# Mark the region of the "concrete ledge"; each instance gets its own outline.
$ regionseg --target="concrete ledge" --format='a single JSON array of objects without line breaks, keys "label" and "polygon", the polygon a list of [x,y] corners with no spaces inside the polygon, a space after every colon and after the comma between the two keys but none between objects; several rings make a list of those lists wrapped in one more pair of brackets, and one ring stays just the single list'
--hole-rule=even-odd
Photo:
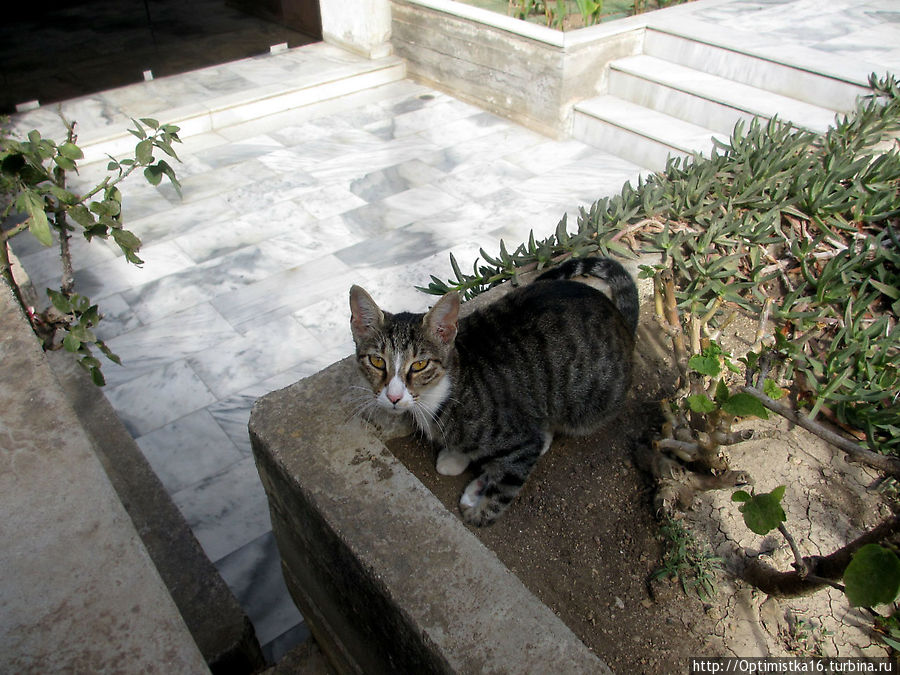
[{"label": "concrete ledge", "polygon": [[0,359],[3,385],[0,392],[0,507],[4,515],[0,531],[0,655],[7,671],[20,673],[95,672],[197,673],[207,671],[206,663],[91,447],[75,413],[58,386],[32,332],[5,283],[0,285]]},{"label": "concrete ledge", "polygon": [[93,445],[94,451],[130,518],[199,649],[214,674],[256,673],[266,665],[253,627],[237,600],[203,550],[181,513],[171,499],[163,485],[101,391],[67,352],[46,353],[53,373]]},{"label": "concrete ledge", "polygon": [[339,672],[533,673],[538,672],[602,673],[611,671],[432,495],[385,447],[384,441],[410,433],[406,426],[388,423],[376,428],[353,416],[356,395],[350,387],[360,381],[352,356],[309,378],[259,399],[251,413],[250,430],[256,462],[268,496],[287,585],[319,645]]}]

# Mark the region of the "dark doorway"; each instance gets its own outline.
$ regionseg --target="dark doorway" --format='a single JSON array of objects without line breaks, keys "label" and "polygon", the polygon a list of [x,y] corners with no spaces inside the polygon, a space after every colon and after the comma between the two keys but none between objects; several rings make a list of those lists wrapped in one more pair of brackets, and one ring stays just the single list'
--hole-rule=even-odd
[{"label": "dark doorway", "polygon": [[322,39],[317,0],[44,0],[39,3],[17,2],[5,8],[0,26],[0,113],[15,112],[16,105],[36,100],[43,105],[142,81],[148,69],[157,78],[266,53],[270,46],[285,43],[292,48]]}]

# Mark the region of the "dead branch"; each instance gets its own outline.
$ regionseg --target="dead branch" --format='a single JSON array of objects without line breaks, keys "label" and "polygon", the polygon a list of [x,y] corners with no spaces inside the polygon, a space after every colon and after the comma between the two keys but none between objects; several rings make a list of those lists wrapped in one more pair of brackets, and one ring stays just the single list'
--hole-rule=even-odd
[{"label": "dead branch", "polygon": [[900,516],[896,515],[827,556],[810,556],[802,558],[802,565],[806,570],[805,574],[798,570],[783,573],[757,558],[749,558],[742,552],[738,557],[741,562],[734,571],[738,577],[762,591],[777,597],[796,597],[810,594],[819,590],[826,585],[832,585],[841,578],[854,553],[865,545],[871,543],[880,543],[900,533]]},{"label": "dead branch", "polygon": [[889,474],[900,477],[900,460],[889,456],[883,455],[861,447],[853,441],[843,437],[811,419],[772,399],[755,387],[745,385],[741,390],[757,398],[766,408],[782,416],[839,448],[847,453],[851,459]]}]

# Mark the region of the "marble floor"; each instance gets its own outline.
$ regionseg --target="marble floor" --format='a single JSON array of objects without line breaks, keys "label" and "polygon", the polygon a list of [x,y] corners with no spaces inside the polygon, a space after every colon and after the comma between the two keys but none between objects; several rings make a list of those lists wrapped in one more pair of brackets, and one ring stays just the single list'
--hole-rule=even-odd
[{"label": "marble floor", "polygon": [[[482,248],[495,254],[501,239],[514,247],[533,230],[538,238],[550,234],[564,213],[575,220],[578,210],[640,176],[642,168],[574,140],[554,141],[425,86],[404,80],[191,137],[179,149],[182,196],[168,185],[155,188],[132,178],[123,188],[126,225],[143,239],[142,268],[126,265],[113,246],[101,241],[76,243],[76,279],[79,290],[97,302],[105,316],[100,333],[125,365],[105,364],[106,395],[171,494],[205,550],[246,609],[270,660],[306,636],[306,629],[283,584],[264,494],[253,462],[247,430],[250,407],[258,397],[315,372],[352,352],[346,297],[351,284],[361,284],[388,310],[424,310],[433,298],[414,289],[434,276],[451,277],[449,252],[469,268]],[[708,24],[711,32],[736,24],[777,40],[786,29],[807,38],[806,45],[831,51],[866,49],[867,58],[890,68],[898,67],[900,15],[895,0],[834,0],[826,13],[810,0],[700,0],[691,20]],[[37,287],[55,284],[52,252],[25,238],[15,246]],[[879,21],[867,27],[875,41],[838,31],[858,15]],[[80,181],[86,186],[103,174],[103,164],[82,167]],[[202,73],[177,76],[187,93]]]}]

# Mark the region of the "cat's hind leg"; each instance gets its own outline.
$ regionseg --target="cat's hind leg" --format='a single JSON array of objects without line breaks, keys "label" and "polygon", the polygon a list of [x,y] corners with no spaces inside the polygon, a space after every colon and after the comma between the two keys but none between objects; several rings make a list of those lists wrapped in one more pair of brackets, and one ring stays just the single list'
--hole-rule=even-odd
[{"label": "cat's hind leg", "polygon": [[545,446],[545,436],[542,434],[521,445],[510,453],[489,462],[483,468],[483,473],[466,487],[459,503],[462,516],[466,523],[480,527],[492,524],[508,507],[520,491]]}]

